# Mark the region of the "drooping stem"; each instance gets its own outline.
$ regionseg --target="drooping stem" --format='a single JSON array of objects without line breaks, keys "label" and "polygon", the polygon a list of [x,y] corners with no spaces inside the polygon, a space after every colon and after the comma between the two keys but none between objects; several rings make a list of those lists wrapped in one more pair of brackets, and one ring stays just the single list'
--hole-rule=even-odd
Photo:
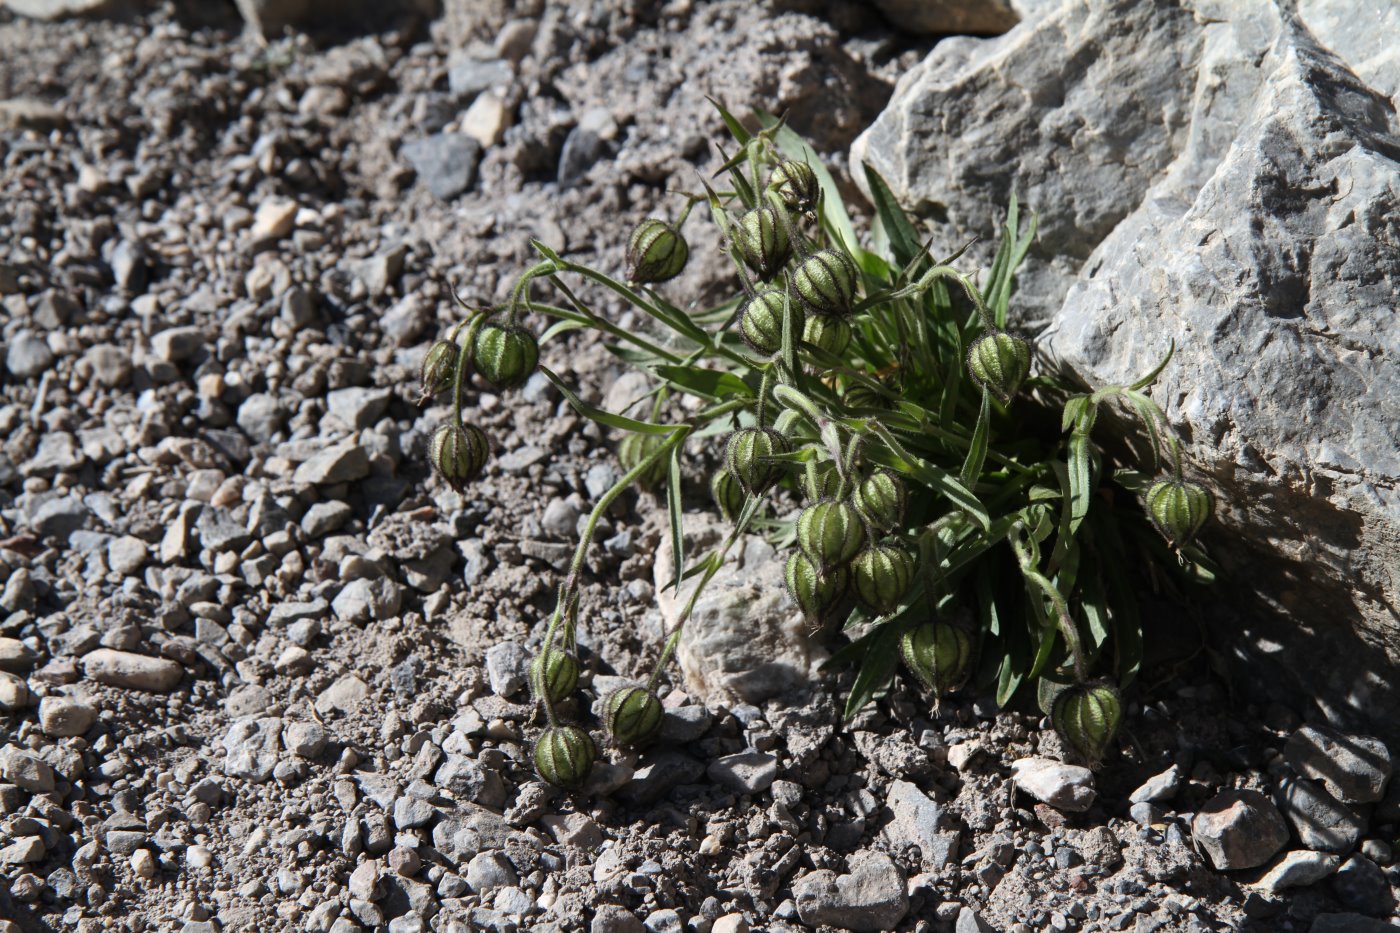
[{"label": "drooping stem", "polygon": [[1017,521],[1007,539],[1011,544],[1024,578],[1042,592],[1052,603],[1056,623],[1069,649],[1077,680],[1082,683],[1088,680],[1088,665],[1084,653],[1081,638],[1064,597],[1056,586],[1036,566],[1036,559],[1032,549],[1020,536],[1025,531],[1023,523]]},{"label": "drooping stem", "polygon": [[523,299],[528,300],[528,291],[531,280],[539,275],[552,275],[559,267],[551,260],[543,260],[524,272],[513,288],[508,301],[508,326],[514,326],[517,322],[519,307]]}]

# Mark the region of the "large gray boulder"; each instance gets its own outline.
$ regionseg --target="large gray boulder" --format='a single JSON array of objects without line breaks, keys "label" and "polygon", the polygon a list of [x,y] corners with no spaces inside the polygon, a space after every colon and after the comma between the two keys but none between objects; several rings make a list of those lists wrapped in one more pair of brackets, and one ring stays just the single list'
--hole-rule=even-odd
[{"label": "large gray boulder", "polygon": [[949,244],[976,233],[987,237],[1011,192],[1042,213],[1041,235],[1017,298],[1048,356],[1092,384],[1121,382],[1149,369],[1175,339],[1178,354],[1152,391],[1178,429],[1195,470],[1216,492],[1224,531],[1215,541],[1233,581],[1274,610],[1253,624],[1240,649],[1292,673],[1273,683],[1294,697],[1315,697],[1319,712],[1338,723],[1366,723],[1393,739],[1400,694],[1389,675],[1400,656],[1400,362],[1396,317],[1400,291],[1400,146],[1394,96],[1400,84],[1400,55],[1395,50],[1400,8],[1329,0],[1202,0],[1155,3],[1067,0],[996,39],[946,41],[902,81],[889,108],[853,150],[887,177],[902,201],[942,219]]}]

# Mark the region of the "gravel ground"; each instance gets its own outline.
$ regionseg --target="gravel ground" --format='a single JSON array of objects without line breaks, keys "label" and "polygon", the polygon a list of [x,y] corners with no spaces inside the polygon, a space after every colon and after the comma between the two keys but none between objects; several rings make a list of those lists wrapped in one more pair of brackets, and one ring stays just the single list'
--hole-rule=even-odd
[{"label": "gravel ground", "polygon": [[[839,170],[847,143],[879,112],[896,77],[925,50],[848,6],[714,2],[642,15],[626,4],[554,5],[451,51],[436,24],[319,44],[303,37],[259,44],[216,7],[194,23],[165,8],[131,20],[36,23],[0,11],[0,299],[3,303],[0,508],[0,930],[564,930],[738,933],[745,930],[1382,930],[1395,908],[1389,845],[1400,811],[1385,747],[1305,729],[1285,708],[1249,708],[1204,670],[1191,637],[1168,638],[1132,702],[1123,752],[1096,776],[1064,765],[1042,719],[969,698],[937,709],[901,686],[849,725],[838,722],[842,681],[828,678],[766,704],[708,708],[673,687],[661,746],[639,757],[613,754],[582,794],[566,797],[534,779],[527,744],[542,726],[524,691],[520,664],[538,644],[581,512],[619,471],[607,437],[574,415],[541,377],[505,397],[473,389],[469,417],[490,432],[497,453],[484,479],[461,497],[428,475],[421,451],[445,407],[416,408],[416,368],[431,339],[454,321],[449,282],[477,301],[500,300],[538,237],[593,265],[617,269],[629,228],[718,163],[705,141],[721,129],[703,97],[785,110]],[[655,501],[642,494],[607,516],[583,595],[586,680],[595,692],[646,669],[654,652],[652,569],[661,529]],[[621,373],[599,343],[577,334],[545,347],[545,362],[598,401]],[[695,235],[693,264],[671,290],[703,300],[721,276],[713,242]]]}]

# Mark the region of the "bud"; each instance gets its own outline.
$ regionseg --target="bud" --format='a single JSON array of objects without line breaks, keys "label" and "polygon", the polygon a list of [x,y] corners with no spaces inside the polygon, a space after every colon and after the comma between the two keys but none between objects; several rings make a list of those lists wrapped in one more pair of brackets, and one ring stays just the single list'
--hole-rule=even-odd
[{"label": "bud", "polygon": [[660,730],[663,716],[663,707],[656,695],[647,689],[636,686],[618,688],[608,694],[604,701],[603,718],[611,743],[617,747],[636,748],[650,743]]},{"label": "bud", "polygon": [[838,471],[833,467],[818,473],[815,486],[809,481],[807,474],[804,474],[804,488],[808,497],[815,503],[828,498],[835,498],[839,489],[841,478]]},{"label": "bud", "polygon": [[768,189],[789,209],[806,213],[814,213],[820,194],[820,184],[815,172],[809,164],[792,160],[785,160],[777,165],[769,176]]},{"label": "bud", "polygon": [[430,462],[441,478],[459,493],[482,472],[490,456],[488,439],[481,429],[472,424],[457,425],[449,423],[438,428],[431,439],[429,453]]},{"label": "bud", "polygon": [[537,342],[533,335],[523,328],[516,326],[485,323],[477,330],[473,343],[473,362],[478,373],[491,385],[501,390],[515,388],[524,384],[538,364],[539,351]]},{"label": "bud", "polygon": [[[663,435],[642,433],[629,433],[619,444],[617,452],[619,461],[625,471],[629,472],[638,466],[667,440]],[[668,466],[667,458],[657,458],[636,480],[643,488],[650,488],[660,484],[667,474]]]},{"label": "bud", "polygon": [[813,313],[807,315],[802,337],[808,343],[828,353],[839,356],[845,351],[851,341],[851,330],[849,325],[841,318],[826,314]]},{"label": "bud", "polygon": [[423,360],[421,371],[421,387],[420,404],[434,396],[451,388],[454,382],[456,362],[459,348],[454,343],[444,340],[439,340],[432,345]]},{"label": "bud", "polygon": [[581,728],[571,725],[552,725],[544,730],[534,747],[534,759],[537,772],[542,779],[555,786],[570,790],[579,788],[587,778],[596,759],[597,751],[592,737]]},{"label": "bud", "polygon": [[1146,502],[1151,520],[1173,548],[1180,548],[1191,541],[1210,517],[1214,508],[1211,494],[1199,485],[1179,480],[1164,480],[1156,483],[1147,491]]},{"label": "bud", "polygon": [[785,581],[787,592],[802,612],[809,626],[815,629],[825,624],[840,607],[848,592],[850,583],[850,574],[846,566],[838,566],[824,573],[800,550],[792,553],[787,560],[785,570]]},{"label": "bud", "polygon": [[677,229],[659,219],[649,218],[638,225],[631,235],[626,253],[626,260],[629,280],[634,283],[659,283],[673,278],[682,271],[688,259],[688,245]]},{"label": "bud", "polygon": [[865,604],[878,614],[887,615],[893,612],[910,589],[915,571],[915,555],[904,547],[888,545],[873,545],[859,552],[851,562],[851,576],[857,594]]},{"label": "bud", "polygon": [[551,646],[548,650],[537,655],[531,661],[528,672],[531,688],[537,700],[547,699],[550,704],[558,704],[569,698],[576,688],[579,675],[579,663],[571,653]]},{"label": "bud", "polygon": [[859,272],[854,262],[843,252],[825,248],[813,254],[802,262],[793,276],[793,288],[800,300],[814,313],[838,316],[848,315],[853,309],[856,290],[859,282]]},{"label": "bud", "polygon": [[865,541],[865,530],[854,508],[847,502],[827,499],[805,508],[799,515],[797,522],[797,541],[799,546],[814,564],[824,570],[846,564],[861,548]]},{"label": "bud", "polygon": [[764,281],[772,279],[782,268],[792,256],[792,245],[785,225],[777,210],[771,207],[758,207],[747,212],[739,220],[735,234],[735,242],[745,263]]},{"label": "bud", "polygon": [[789,452],[790,446],[786,438],[776,430],[763,428],[742,428],[732,433],[728,440],[726,450],[726,467],[744,491],[751,495],[761,495],[782,477],[784,470],[783,464],[766,460],[765,458]]},{"label": "bud", "polygon": [[852,493],[852,503],[862,518],[876,528],[887,531],[895,529],[903,520],[907,498],[905,483],[894,474],[885,470],[880,470],[860,482]]},{"label": "bud", "polygon": [[971,636],[963,628],[944,622],[933,622],[920,625],[904,634],[901,640],[901,655],[906,665],[924,687],[940,697],[953,692],[965,683],[972,671],[973,648]]},{"label": "bud", "polygon": [[727,469],[720,468],[714,472],[710,481],[710,489],[714,501],[724,519],[732,523],[737,520],[745,504],[746,494],[739,483]]},{"label": "bud", "polygon": [[[740,320],[740,329],[745,340],[756,352],[770,356],[781,350],[782,342],[785,293],[779,289],[764,289],[746,302]],[[805,316],[799,303],[790,302],[794,340],[801,339]]]},{"label": "bud", "polygon": [[974,341],[969,350],[967,360],[969,375],[978,385],[990,391],[1004,403],[1008,402],[1029,375],[1031,363],[1029,345],[1020,338],[1004,332],[987,333]]},{"label": "bud", "polygon": [[1052,723],[1063,742],[1092,766],[1099,764],[1108,749],[1122,717],[1122,700],[1117,688],[1106,680],[1088,684],[1077,684],[1064,689],[1054,700],[1051,715]]}]

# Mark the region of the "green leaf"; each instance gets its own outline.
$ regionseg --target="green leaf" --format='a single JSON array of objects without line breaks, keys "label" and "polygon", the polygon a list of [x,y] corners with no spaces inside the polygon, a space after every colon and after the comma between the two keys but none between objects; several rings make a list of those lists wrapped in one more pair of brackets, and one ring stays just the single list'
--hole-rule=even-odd
[{"label": "green leaf", "polygon": [[742,379],[732,373],[695,366],[658,365],[651,368],[662,379],[689,394],[716,401],[731,396],[753,397],[754,391]]},{"label": "green leaf", "polygon": [[800,412],[808,417],[814,426],[825,420],[816,405],[806,396],[790,386],[780,384],[773,388],[773,396],[786,407]]},{"label": "green leaf", "polygon": [[990,393],[984,389],[978,419],[974,431],[971,443],[962,467],[961,476],[962,483],[970,489],[974,489],[981,474],[987,452],[991,409]]},{"label": "green leaf", "polygon": [[1093,476],[1092,452],[1089,436],[1075,432],[1068,443],[1068,471],[1070,502],[1070,518],[1068,529],[1070,535],[1075,534],[1089,510],[1094,490]]},{"label": "green leaf", "polygon": [[541,366],[540,370],[546,377],[561,393],[574,409],[584,416],[602,425],[630,432],[652,434],[670,434],[682,428],[678,425],[640,421],[599,409],[581,400],[556,374],[546,367]]},{"label": "green leaf", "polygon": [[542,346],[547,344],[555,338],[567,332],[589,328],[592,324],[585,320],[573,319],[569,320],[559,320],[552,324],[540,337],[538,343]]},{"label": "green leaf", "polygon": [[1083,416],[1086,406],[1090,404],[1090,397],[1086,395],[1076,395],[1068,398],[1065,403],[1062,417],[1061,432],[1067,432],[1078,423],[1079,419]]},{"label": "green leaf", "polygon": [[885,689],[893,677],[899,658],[898,643],[901,636],[900,625],[885,624],[880,626],[866,651],[844,710],[844,718],[850,720],[862,710],[877,694]]},{"label": "green leaf", "polygon": [[752,137],[739,120],[717,99],[707,95],[706,99],[716,108],[727,128],[741,146],[747,145]]},{"label": "green leaf", "polygon": [[678,591],[681,584],[681,574],[684,566],[683,533],[683,509],[681,491],[682,484],[681,469],[681,453],[684,446],[684,442],[676,444],[671,450],[668,464],[667,499],[672,551],[674,556],[675,576],[673,583],[673,590]]},{"label": "green leaf", "polygon": [[1146,430],[1151,444],[1152,468],[1156,470],[1162,460],[1163,441],[1160,426],[1166,422],[1165,415],[1151,399],[1134,389],[1129,389],[1124,392],[1126,398],[1136,411]]},{"label": "green leaf", "polygon": [[913,274],[915,260],[925,256],[918,234],[886,183],[876,170],[867,163],[861,163],[880,224],[889,242],[895,262],[899,267],[909,267]]}]

